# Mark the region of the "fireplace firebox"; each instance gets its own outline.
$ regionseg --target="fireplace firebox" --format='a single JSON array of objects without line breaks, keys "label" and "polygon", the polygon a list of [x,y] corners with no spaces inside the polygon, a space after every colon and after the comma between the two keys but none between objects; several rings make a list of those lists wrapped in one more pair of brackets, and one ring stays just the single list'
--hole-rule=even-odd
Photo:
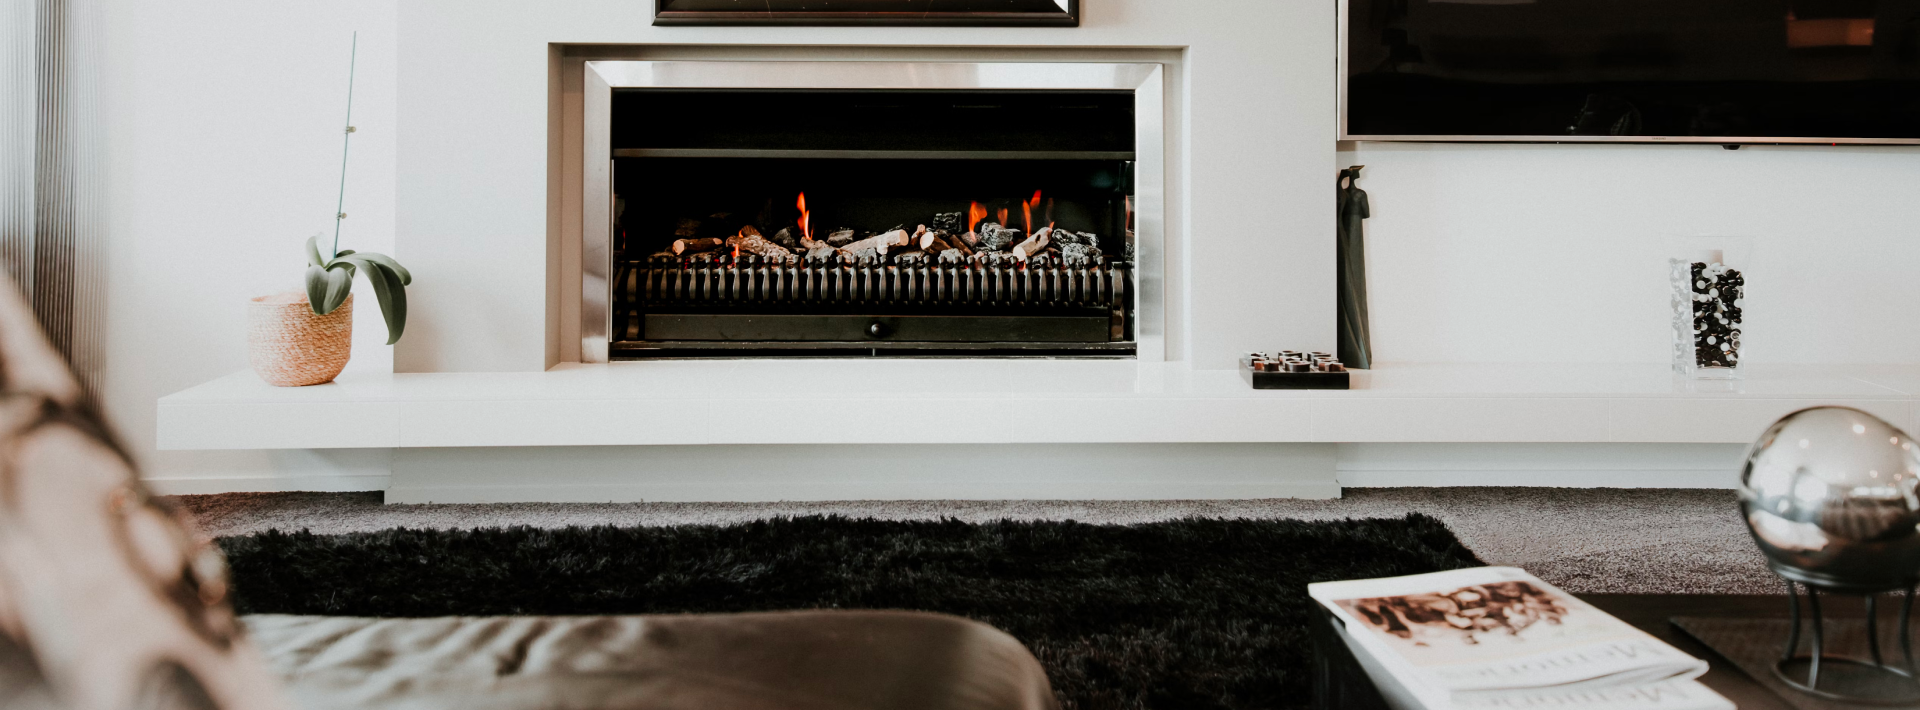
[{"label": "fireplace firebox", "polygon": [[586,281],[588,290],[603,289],[605,338],[607,358],[806,355],[1133,356],[1140,340],[1141,257],[1135,213],[1140,170],[1138,98],[1128,87],[1047,87],[1048,82],[909,82],[917,85],[815,86],[789,79],[762,86],[687,86],[671,80],[608,87],[605,132],[587,134],[608,165],[604,263],[591,248],[583,251],[589,270],[605,268],[605,282]]}]

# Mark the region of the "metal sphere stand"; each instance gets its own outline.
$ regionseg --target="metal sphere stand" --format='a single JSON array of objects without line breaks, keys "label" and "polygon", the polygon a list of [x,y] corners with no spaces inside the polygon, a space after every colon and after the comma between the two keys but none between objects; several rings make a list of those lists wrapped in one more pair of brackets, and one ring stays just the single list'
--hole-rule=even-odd
[{"label": "metal sphere stand", "polygon": [[[1829,594],[1858,594],[1864,597],[1866,608],[1866,635],[1871,661],[1824,654],[1825,632],[1820,602],[1821,586],[1787,579],[1790,601],[1790,630],[1784,654],[1772,669],[1777,678],[1791,687],[1814,696],[1833,700],[1868,704],[1905,705],[1920,703],[1920,677],[1917,673],[1909,624],[1917,582],[1906,582],[1898,616],[1897,642],[1904,662],[1897,666],[1886,663],[1881,653],[1877,615],[1879,595],[1899,588],[1869,590],[1826,588]],[[1801,611],[1799,586],[1806,585],[1811,622],[1811,655],[1800,655]],[[1828,671],[1826,678],[1822,676],[1823,667]]]}]

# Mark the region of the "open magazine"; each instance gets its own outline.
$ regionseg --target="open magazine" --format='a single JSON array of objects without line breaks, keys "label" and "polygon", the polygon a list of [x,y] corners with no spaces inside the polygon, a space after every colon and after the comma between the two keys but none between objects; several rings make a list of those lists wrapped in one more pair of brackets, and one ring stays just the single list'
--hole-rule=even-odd
[{"label": "open magazine", "polygon": [[1708,665],[1542,581],[1517,568],[1483,567],[1401,577],[1310,584],[1308,593],[1344,623],[1346,638],[1371,675],[1387,674],[1425,708],[1627,707],[1681,710],[1733,709],[1730,702],[1692,680],[1705,672]]}]

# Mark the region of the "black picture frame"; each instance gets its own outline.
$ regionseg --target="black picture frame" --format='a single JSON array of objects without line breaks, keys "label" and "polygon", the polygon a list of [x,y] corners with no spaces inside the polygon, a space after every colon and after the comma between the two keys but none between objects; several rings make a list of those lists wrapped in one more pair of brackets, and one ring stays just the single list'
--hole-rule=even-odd
[{"label": "black picture frame", "polygon": [[1082,0],[1064,0],[1064,10],[1059,0],[655,0],[654,26],[772,25],[777,26],[969,26],[1078,27]]}]

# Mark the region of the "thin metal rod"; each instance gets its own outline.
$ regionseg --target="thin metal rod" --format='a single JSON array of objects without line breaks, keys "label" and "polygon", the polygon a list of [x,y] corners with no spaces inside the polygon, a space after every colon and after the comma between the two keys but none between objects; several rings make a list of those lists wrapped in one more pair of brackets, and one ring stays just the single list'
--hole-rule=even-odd
[{"label": "thin metal rod", "polygon": [[1797,654],[1801,625],[1800,602],[1798,586],[1792,580],[1784,580],[1788,588],[1790,604],[1790,626],[1789,635],[1785,650],[1782,656],[1783,661],[1792,659]]},{"label": "thin metal rod", "polygon": [[1877,604],[1878,594],[1868,594],[1865,599],[1866,607],[1866,630],[1870,656],[1876,666],[1886,667],[1881,654],[1877,626]]},{"label": "thin metal rod", "polygon": [[1810,661],[1806,685],[1811,689],[1817,690],[1820,668],[1824,650],[1823,645],[1823,616],[1818,598],[1819,594],[1818,588],[1808,585],[1809,612],[1812,618],[1812,655]]},{"label": "thin metal rod", "polygon": [[341,224],[345,217],[344,208],[344,193],[348,161],[348,152],[351,136],[355,130],[352,124],[351,113],[355,68],[357,60],[357,30],[352,34],[352,42],[350,52],[350,66],[345,128],[343,132],[343,152],[339,191],[336,207],[336,225],[331,252],[329,258],[337,257],[339,251],[338,246]]}]

